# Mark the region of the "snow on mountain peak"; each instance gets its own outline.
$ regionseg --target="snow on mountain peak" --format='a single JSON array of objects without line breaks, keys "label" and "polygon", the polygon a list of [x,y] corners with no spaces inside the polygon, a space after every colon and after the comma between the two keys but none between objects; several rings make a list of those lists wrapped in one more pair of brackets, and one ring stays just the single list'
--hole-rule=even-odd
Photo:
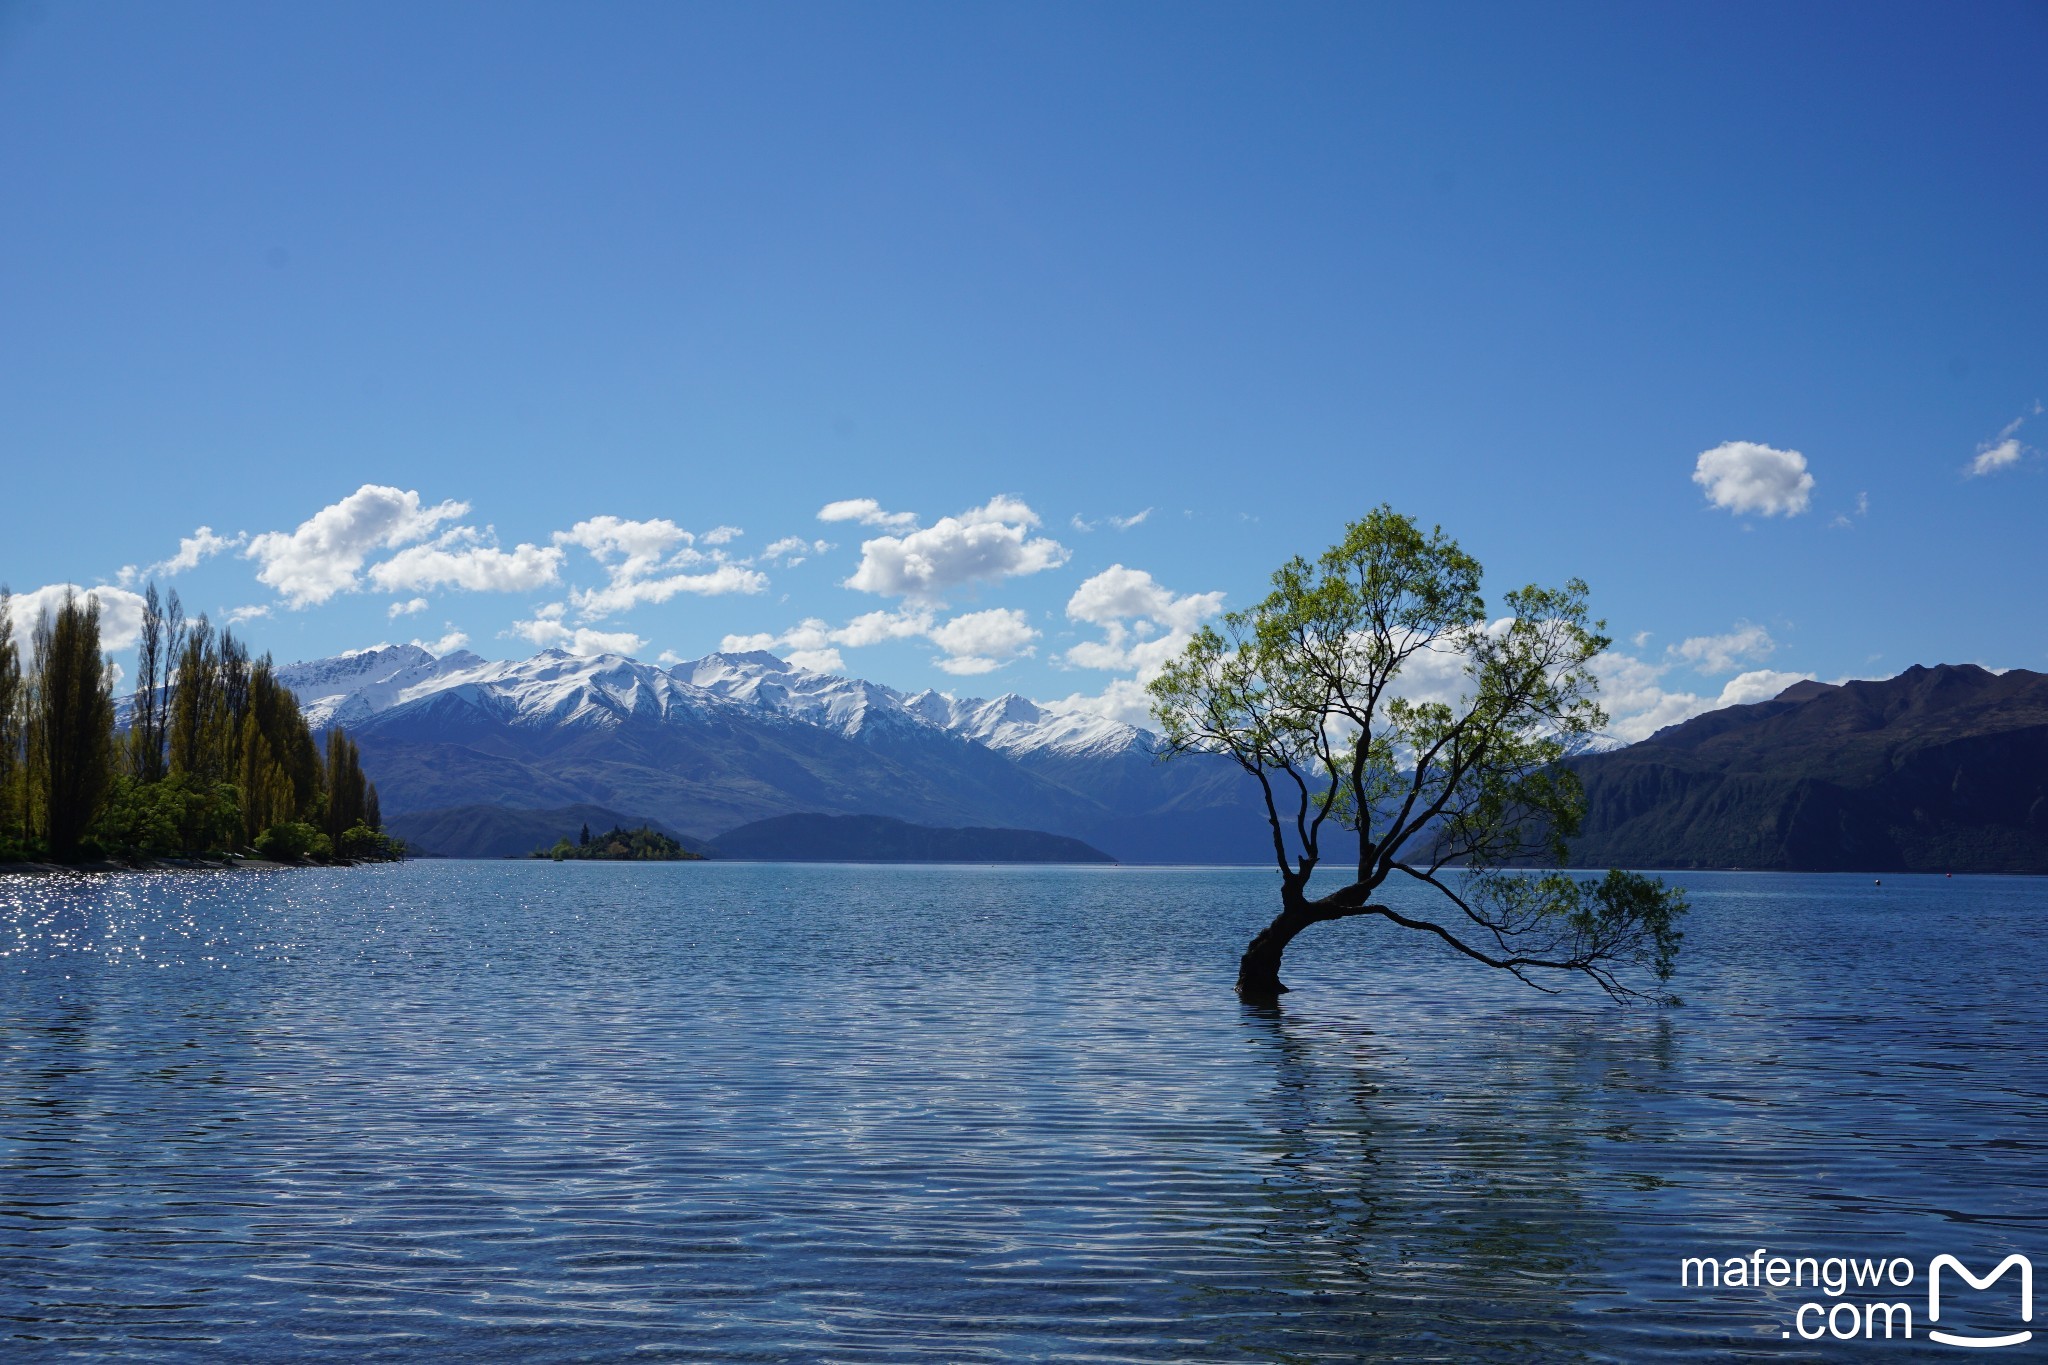
[{"label": "snow on mountain peak", "polygon": [[926,690],[910,696],[865,680],[805,670],[765,651],[720,652],[663,669],[616,653],[585,656],[550,648],[526,660],[491,662],[465,650],[439,658],[413,645],[389,645],[280,668],[279,679],[296,692],[313,727],[356,726],[383,712],[442,693],[456,694],[473,704],[494,704],[520,725],[616,725],[630,715],[701,714],[713,706],[733,705],[792,724],[814,725],[855,739],[918,730],[939,732],[1012,754],[1101,755],[1152,747],[1152,737],[1131,726],[1084,713],[1052,710],[1015,693],[987,700]]}]

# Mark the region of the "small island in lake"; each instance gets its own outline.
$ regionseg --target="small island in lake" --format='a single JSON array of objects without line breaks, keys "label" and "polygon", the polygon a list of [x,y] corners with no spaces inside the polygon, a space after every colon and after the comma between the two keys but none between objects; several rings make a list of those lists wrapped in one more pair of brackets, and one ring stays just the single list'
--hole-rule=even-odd
[{"label": "small island in lake", "polygon": [[702,860],[703,855],[686,849],[674,838],[649,826],[641,826],[630,830],[618,827],[594,837],[586,823],[582,828],[576,842],[564,837],[551,848],[536,850],[529,856],[557,861],[574,860],[630,861],[675,861]]}]

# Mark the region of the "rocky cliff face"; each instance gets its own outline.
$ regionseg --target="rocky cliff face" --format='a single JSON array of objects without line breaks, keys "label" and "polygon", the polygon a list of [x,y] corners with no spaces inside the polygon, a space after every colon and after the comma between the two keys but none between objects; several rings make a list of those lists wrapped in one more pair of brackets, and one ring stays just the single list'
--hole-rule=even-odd
[{"label": "rocky cliff face", "polygon": [[1589,800],[1588,817],[1573,860],[1587,866],[1772,868],[1794,870],[2048,872],[2048,675],[2018,669],[1998,675],[1976,666],[1915,667],[1883,681],[1796,685],[1769,702],[1712,712],[1668,729],[1632,747],[1577,761]]}]

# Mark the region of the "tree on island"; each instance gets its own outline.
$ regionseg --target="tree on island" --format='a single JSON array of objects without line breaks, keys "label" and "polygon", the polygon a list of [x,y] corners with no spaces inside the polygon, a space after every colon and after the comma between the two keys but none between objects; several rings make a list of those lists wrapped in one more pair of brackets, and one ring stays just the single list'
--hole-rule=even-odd
[{"label": "tree on island", "polygon": [[[1242,953],[1236,989],[1245,999],[1265,1001],[1288,990],[1278,976],[1287,945],[1314,923],[1373,916],[1439,940],[1461,954],[1549,992],[1560,978],[1584,975],[1617,999],[1670,997],[1632,985],[1621,973],[1639,971],[1668,981],[1680,943],[1684,897],[1658,880],[1616,870],[1592,880],[1559,872],[1585,811],[1580,781],[1561,761],[1584,747],[1605,724],[1590,663],[1610,642],[1588,615],[1584,582],[1508,592],[1505,619],[1489,622],[1480,593],[1481,567],[1453,541],[1383,506],[1356,523],[1313,564],[1297,556],[1277,571],[1266,599],[1201,631],[1149,688],[1172,754],[1205,753],[1231,757],[1260,783],[1281,883],[1281,910]],[[1314,896],[1309,882],[1324,860],[1326,838],[1348,881]],[[1423,890],[1436,913],[1388,904],[1389,882]],[[1550,872],[1517,872],[1533,862],[1548,864]]]},{"label": "tree on island", "polygon": [[545,858],[557,861],[677,861],[700,860],[702,855],[686,850],[676,840],[649,826],[627,829],[616,826],[608,832],[592,837],[587,822],[582,828],[578,841],[573,843],[564,835],[552,848],[537,849],[529,856],[538,859]]}]

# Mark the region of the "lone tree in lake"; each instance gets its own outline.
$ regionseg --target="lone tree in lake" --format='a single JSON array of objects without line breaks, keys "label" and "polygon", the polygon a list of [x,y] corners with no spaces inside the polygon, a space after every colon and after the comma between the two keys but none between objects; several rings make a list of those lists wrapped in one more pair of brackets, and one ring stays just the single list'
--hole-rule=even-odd
[{"label": "lone tree in lake", "polygon": [[[1562,978],[1588,977],[1615,998],[1665,996],[1630,984],[1624,973],[1668,981],[1680,943],[1684,896],[1656,879],[1616,870],[1591,880],[1560,872],[1585,804],[1578,777],[1562,763],[1606,725],[1590,663],[1610,642],[1588,615],[1585,583],[1510,591],[1503,620],[1489,622],[1480,592],[1481,567],[1438,528],[1428,533],[1383,505],[1313,563],[1297,557],[1277,571],[1266,599],[1201,631],[1149,687],[1170,752],[1230,756],[1260,783],[1281,879],[1281,910],[1242,954],[1236,988],[1247,999],[1268,1000],[1287,990],[1278,976],[1286,947],[1312,924],[1371,916],[1435,938],[1465,956],[1545,990]],[[1324,861],[1325,843],[1348,880],[1314,896],[1309,882]],[[1388,904],[1390,884],[1421,888],[1436,911]],[[1550,872],[1517,871],[1547,862]]]}]

